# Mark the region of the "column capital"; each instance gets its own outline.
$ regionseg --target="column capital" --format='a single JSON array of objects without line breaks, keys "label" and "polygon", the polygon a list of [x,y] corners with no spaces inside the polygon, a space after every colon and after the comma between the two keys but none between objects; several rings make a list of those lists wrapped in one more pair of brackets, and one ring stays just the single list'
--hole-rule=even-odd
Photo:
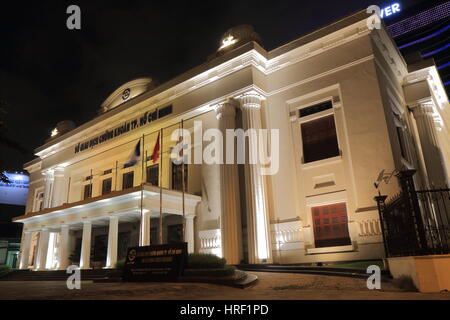
[{"label": "column capital", "polygon": [[430,102],[421,102],[423,103],[418,103],[415,105],[411,106],[412,111],[415,118],[422,116],[428,115],[433,116],[434,112],[434,107],[432,103]]},{"label": "column capital", "polygon": [[42,173],[45,177],[52,178],[53,178],[54,174],[54,169],[48,169],[42,172]]},{"label": "column capital", "polygon": [[259,109],[261,106],[261,101],[265,100],[265,97],[257,92],[253,90],[252,90],[236,97],[238,99],[239,99],[243,108],[254,108]]},{"label": "column capital", "polygon": [[219,119],[226,117],[230,117],[234,118],[236,114],[236,109],[239,105],[238,101],[232,98],[230,98],[225,101],[217,104],[218,105],[213,106],[214,110],[215,110],[217,119],[221,120]]}]

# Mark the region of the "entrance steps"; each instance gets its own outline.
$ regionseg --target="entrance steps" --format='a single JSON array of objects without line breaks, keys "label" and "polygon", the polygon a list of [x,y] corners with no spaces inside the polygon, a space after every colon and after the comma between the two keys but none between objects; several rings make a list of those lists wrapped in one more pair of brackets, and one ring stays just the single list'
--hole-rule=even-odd
[{"label": "entrance steps", "polygon": [[[0,281],[66,281],[71,274],[66,273],[66,270],[46,270],[42,271],[22,270],[14,270],[4,276],[0,278]],[[97,280],[108,279],[108,273],[112,269],[92,269],[88,270],[81,270],[81,281],[92,281]]]},{"label": "entrance steps", "polygon": [[[237,268],[244,271],[264,272],[285,273],[291,273],[312,274],[319,275],[338,276],[358,278],[362,278],[367,279],[370,274],[367,274],[365,269],[340,268],[297,265],[286,265],[264,264],[242,264],[237,266]],[[390,279],[390,275],[388,271],[384,270],[381,271],[382,280],[386,280]]]}]

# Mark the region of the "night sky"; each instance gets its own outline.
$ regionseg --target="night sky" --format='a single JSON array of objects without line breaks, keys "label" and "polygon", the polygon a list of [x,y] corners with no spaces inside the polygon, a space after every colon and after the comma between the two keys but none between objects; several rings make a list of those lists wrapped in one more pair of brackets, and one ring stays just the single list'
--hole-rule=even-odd
[{"label": "night sky", "polygon": [[[117,3],[110,1],[35,1],[29,4],[22,1],[2,2],[0,17],[0,30],[2,42],[0,52],[0,100],[7,110],[6,122],[8,137],[20,143],[29,152],[23,153],[0,145],[0,156],[9,170],[22,170],[23,163],[34,159],[33,150],[45,142],[58,121],[73,120],[78,126],[95,117],[101,104],[108,95],[123,83],[142,76],[150,76],[162,83],[206,61],[207,56],[215,52],[218,47],[221,35],[228,29],[239,24],[251,24],[260,35],[265,49],[270,50],[337,19],[373,4],[383,6],[397,1],[355,0],[335,1],[198,1],[123,1]],[[66,9],[71,3],[81,7],[81,30],[67,30],[66,25]],[[399,0],[404,8],[424,0]]]}]

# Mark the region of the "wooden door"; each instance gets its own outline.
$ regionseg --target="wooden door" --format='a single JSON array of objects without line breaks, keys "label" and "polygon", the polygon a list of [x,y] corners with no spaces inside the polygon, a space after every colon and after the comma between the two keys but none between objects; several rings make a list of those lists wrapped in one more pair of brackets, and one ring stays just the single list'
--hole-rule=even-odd
[{"label": "wooden door", "polygon": [[351,244],[348,228],[348,220],[345,202],[322,206],[312,207],[313,222],[314,228],[315,246],[319,247],[342,246]]}]

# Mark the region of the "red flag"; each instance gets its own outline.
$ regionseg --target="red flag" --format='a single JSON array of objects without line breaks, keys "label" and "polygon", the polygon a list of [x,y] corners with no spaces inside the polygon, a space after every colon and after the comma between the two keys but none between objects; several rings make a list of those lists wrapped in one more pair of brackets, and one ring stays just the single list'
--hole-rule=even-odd
[{"label": "red flag", "polygon": [[158,132],[158,136],[152,153],[151,158],[154,164],[155,163],[158,161],[160,154],[160,132]]}]

